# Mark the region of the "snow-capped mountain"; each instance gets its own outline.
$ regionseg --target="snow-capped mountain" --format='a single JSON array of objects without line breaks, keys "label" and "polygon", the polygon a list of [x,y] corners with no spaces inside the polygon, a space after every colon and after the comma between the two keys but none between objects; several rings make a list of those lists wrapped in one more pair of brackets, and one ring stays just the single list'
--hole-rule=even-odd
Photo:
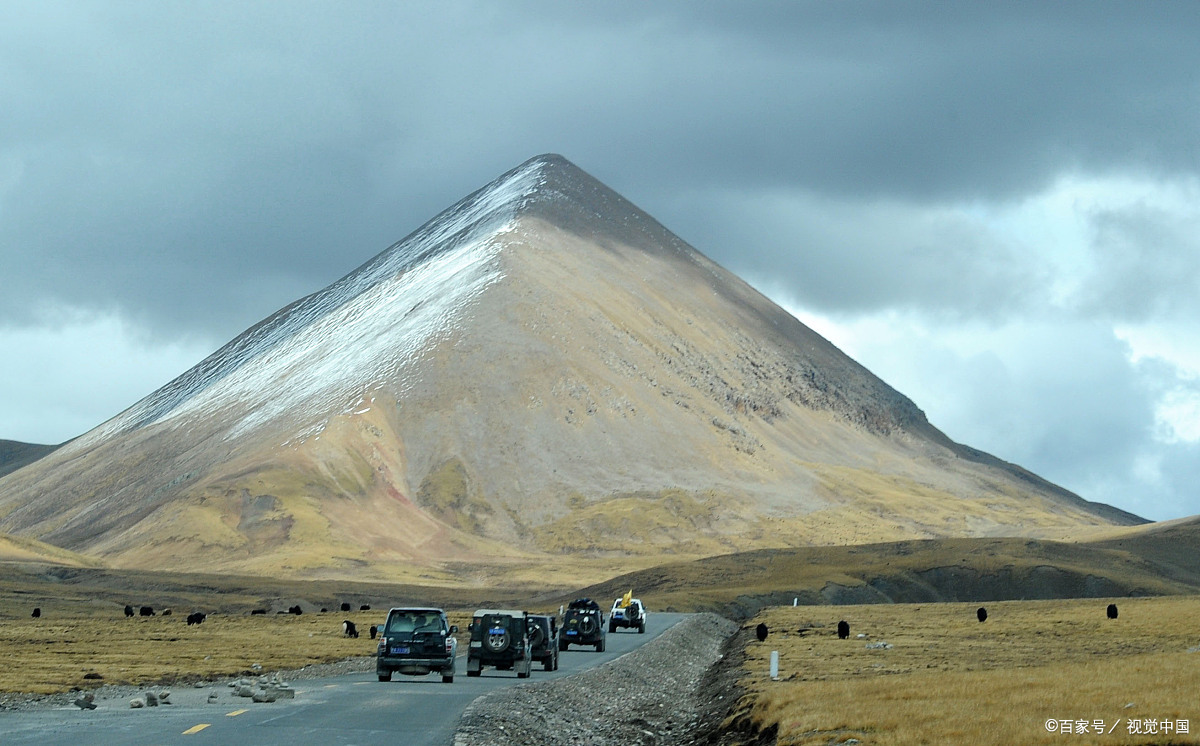
[{"label": "snow-capped mountain", "polygon": [[1085,527],[1137,521],[1136,517],[1085,501],[1014,466],[949,441],[904,397],[733,275],[692,249],[639,209],[559,156],[539,156],[499,177],[335,283],[278,311],[125,412],[0,482],[0,529],[127,565],[311,575],[369,571],[385,576],[463,561],[537,561],[549,554],[598,554],[645,563],[662,552],[693,556],[751,547],[987,534],[1061,535]]},{"label": "snow-capped mountain", "polygon": [[351,411],[363,394],[380,381],[402,375],[414,356],[453,329],[466,306],[501,275],[496,258],[519,211],[544,183],[545,162],[534,160],[471,195],[339,281],[291,305],[242,334],[178,378],[68,446],[71,451],[85,449],[130,430],[157,423],[185,426],[190,418],[220,416],[228,426],[227,438],[237,438],[272,420]]}]

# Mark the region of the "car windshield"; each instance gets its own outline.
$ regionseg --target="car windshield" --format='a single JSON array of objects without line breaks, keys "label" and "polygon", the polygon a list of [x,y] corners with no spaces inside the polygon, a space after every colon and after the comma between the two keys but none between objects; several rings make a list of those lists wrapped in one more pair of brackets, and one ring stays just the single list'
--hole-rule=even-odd
[{"label": "car windshield", "polygon": [[439,614],[416,612],[393,613],[388,621],[387,632],[392,633],[437,631],[441,629],[441,620]]}]

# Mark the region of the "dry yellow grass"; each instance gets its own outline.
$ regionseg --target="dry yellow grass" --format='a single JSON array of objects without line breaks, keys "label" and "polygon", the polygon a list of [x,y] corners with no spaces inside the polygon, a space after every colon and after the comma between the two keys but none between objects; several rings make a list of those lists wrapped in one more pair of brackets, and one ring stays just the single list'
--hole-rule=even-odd
[{"label": "dry yellow grass", "polygon": [[[341,620],[354,620],[364,633],[369,625],[381,623],[386,610],[303,615],[210,615],[201,625],[187,626],[184,615],[116,619],[85,615],[47,619],[7,620],[0,628],[0,645],[5,663],[0,669],[0,691],[46,693],[105,684],[143,684],[164,681],[195,679],[250,672],[255,662],[267,670],[299,667],[374,653],[375,642],[363,634],[357,639],[342,637]],[[90,673],[102,679],[83,679]]]},{"label": "dry yellow grass", "polygon": [[[763,622],[774,631],[766,643],[748,643],[742,685],[748,691],[741,712],[760,728],[777,727],[780,745],[843,743],[852,737],[863,744],[1047,744],[1200,743],[1200,660],[1199,597],[1119,599],[1120,619],[1107,620],[1104,599],[983,603],[990,616],[982,625],[975,617],[975,603],[768,608],[749,624]],[[1129,733],[1129,721],[1188,721],[1191,733],[1146,735]],[[1047,720],[1088,721],[1088,734],[1048,732]],[[770,651],[780,651],[780,681],[768,678]],[[851,639],[838,640],[835,627],[842,618],[851,624]],[[866,644],[888,642],[891,649],[867,649]],[[1113,733],[1094,734],[1097,720]]]},{"label": "dry yellow grass", "polygon": [[[252,664],[259,664],[265,670],[293,669],[352,657],[374,655],[376,643],[366,632],[371,624],[383,624],[387,609],[300,615],[232,615],[210,614],[201,625],[187,626],[184,615],[120,618],[78,613],[57,618],[5,620],[0,626],[0,661],[0,692],[48,693],[113,684],[144,684],[195,680],[257,672]],[[356,639],[342,636],[341,623],[344,618],[355,622],[361,635]],[[451,621],[465,631],[470,611],[450,612]]]}]

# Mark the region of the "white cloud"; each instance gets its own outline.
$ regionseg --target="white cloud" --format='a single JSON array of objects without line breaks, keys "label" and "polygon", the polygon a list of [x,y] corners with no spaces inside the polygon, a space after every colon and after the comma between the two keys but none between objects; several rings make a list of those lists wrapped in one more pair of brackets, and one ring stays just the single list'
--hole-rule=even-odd
[{"label": "white cloud", "polygon": [[36,324],[0,326],[0,392],[0,438],[39,443],[59,443],[79,435],[111,417],[191,367],[214,349],[212,345],[199,340],[155,341],[135,324],[113,313],[91,313],[78,309],[58,309],[41,315]]}]

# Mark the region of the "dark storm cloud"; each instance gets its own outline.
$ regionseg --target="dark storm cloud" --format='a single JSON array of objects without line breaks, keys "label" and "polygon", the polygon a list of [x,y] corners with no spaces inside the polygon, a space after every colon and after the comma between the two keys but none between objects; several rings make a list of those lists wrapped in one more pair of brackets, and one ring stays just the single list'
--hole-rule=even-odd
[{"label": "dark storm cloud", "polygon": [[671,29],[663,54],[651,58],[666,75],[649,76],[651,123],[672,134],[651,144],[618,126],[621,146],[636,149],[657,166],[669,160],[673,173],[721,185],[789,184],[860,195],[999,196],[1039,187],[1068,165],[1081,169],[1149,169],[1193,173],[1198,161],[1191,137],[1198,120],[1197,85],[1189,70],[1199,60],[1193,39],[1200,11],[1188,5],[1078,4],[785,4],[679,7],[675,17],[660,17],[656,29]]},{"label": "dark storm cloud", "polygon": [[1006,195],[1041,185],[1064,169],[1195,170],[1197,157],[1196,8],[1189,5],[1059,5],[733,4],[698,8],[691,4],[619,5],[600,10],[562,4],[407,6],[359,3],[349,9],[320,4],[88,4],[6,7],[1,58],[6,116],[0,125],[4,231],[5,315],[12,317],[47,297],[91,306],[119,305],[160,325],[218,325],[228,335],[295,297],[334,280],[476,187],[535,152],[564,152],[722,261],[729,251],[703,241],[704,227],[692,222],[705,206],[679,206],[679,192],[708,185],[729,189],[798,188],[836,197],[933,200],[950,195]]},{"label": "dark storm cloud", "polygon": [[1025,247],[999,242],[966,216],[952,210],[931,209],[909,203],[879,203],[825,199],[810,193],[716,193],[683,200],[689,211],[680,218],[695,234],[695,241],[724,264],[771,294],[779,293],[803,301],[804,307],[840,314],[889,308],[919,310],[932,315],[956,317],[1001,318],[1010,313],[1033,313],[1044,309],[1046,289],[1052,280],[1044,267],[1023,254]]}]

